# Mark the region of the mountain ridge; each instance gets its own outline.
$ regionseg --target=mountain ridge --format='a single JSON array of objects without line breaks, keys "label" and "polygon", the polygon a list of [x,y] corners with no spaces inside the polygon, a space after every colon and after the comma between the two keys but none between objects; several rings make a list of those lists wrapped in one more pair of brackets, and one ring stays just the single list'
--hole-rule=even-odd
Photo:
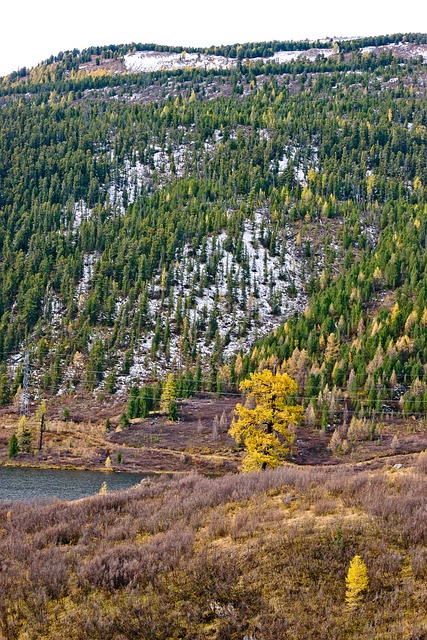
[{"label": "mountain ridge", "polygon": [[[30,350],[34,398],[53,393],[129,391],[130,387],[164,376],[167,371],[190,376],[202,388],[220,391],[234,388],[255,366],[288,369],[299,379],[301,393],[320,421],[328,395],[336,386],[335,401],[343,410],[379,413],[397,410],[406,402],[407,413],[422,414],[425,373],[422,364],[424,338],[414,334],[423,313],[421,297],[413,306],[399,302],[398,288],[422,281],[423,260],[417,238],[424,242],[423,202],[425,185],[424,58],[426,36],[420,33],[338,42],[332,55],[275,62],[274,56],[295,51],[295,43],[253,43],[236,50],[236,68],[163,70],[125,75],[79,75],[78,65],[88,56],[97,70],[130,47],[69,52],[24,74],[2,79],[2,162],[0,181],[2,268],[1,337],[5,398],[9,401],[22,383],[24,352]],[[376,325],[369,348],[358,346],[357,326],[363,314],[364,324]],[[407,266],[390,248],[397,234],[405,240]],[[399,306],[399,321],[390,334],[392,310],[381,304],[391,296]],[[311,44],[321,44],[325,53],[333,50],[335,42],[300,43],[300,51],[309,52]],[[364,316],[367,304],[377,297],[376,319]],[[203,55],[231,54],[232,46],[204,51]],[[181,60],[203,52],[177,48]],[[261,46],[271,57],[258,61]],[[348,366],[348,353],[361,369]],[[347,320],[348,309],[358,320]],[[368,364],[373,373],[362,375]],[[151,51],[155,58],[167,52]]]}]

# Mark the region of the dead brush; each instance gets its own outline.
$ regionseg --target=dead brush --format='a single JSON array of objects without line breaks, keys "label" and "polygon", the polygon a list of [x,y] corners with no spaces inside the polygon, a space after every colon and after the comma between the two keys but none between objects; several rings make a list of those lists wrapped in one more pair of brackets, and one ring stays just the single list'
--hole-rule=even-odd
[{"label": "dead brush", "polygon": [[423,451],[419,454],[415,464],[416,469],[420,474],[427,475],[427,450]]},{"label": "dead brush", "polygon": [[339,506],[338,501],[332,498],[322,498],[315,502],[312,508],[313,512],[316,516],[324,516],[334,514],[337,510]]}]

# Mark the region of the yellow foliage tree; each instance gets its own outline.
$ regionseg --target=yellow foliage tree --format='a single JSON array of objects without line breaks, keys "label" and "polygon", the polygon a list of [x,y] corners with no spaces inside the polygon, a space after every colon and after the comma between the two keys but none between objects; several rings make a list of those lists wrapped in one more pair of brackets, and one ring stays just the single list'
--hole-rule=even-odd
[{"label": "yellow foliage tree", "polygon": [[254,408],[249,408],[240,404],[236,406],[235,413],[237,418],[231,426],[229,433],[236,441],[238,445],[244,446],[246,453],[242,466],[242,471],[250,471],[277,467],[284,459],[289,452],[289,446],[294,442],[294,428],[302,419],[304,411],[302,405],[288,405],[289,397],[295,394],[298,389],[297,383],[285,373],[273,374],[271,370],[266,369],[261,372],[252,373],[249,379],[243,381],[239,386],[242,391],[247,392],[248,398],[255,402]]},{"label": "yellow foliage tree", "polygon": [[351,560],[346,579],[346,603],[350,608],[354,608],[362,601],[364,593],[368,589],[369,583],[367,571],[367,567],[359,555],[357,555]]},{"label": "yellow foliage tree", "polygon": [[164,385],[160,403],[160,408],[161,412],[167,414],[168,418],[173,421],[177,420],[177,408],[176,403],[177,397],[177,393],[174,375],[171,372],[167,377]]},{"label": "yellow foliage tree", "polygon": [[99,492],[100,495],[106,495],[108,492],[107,483],[104,481],[102,484],[100,489]]},{"label": "yellow foliage tree", "polygon": [[17,428],[17,436],[19,444],[19,448],[21,452],[27,453],[31,453],[32,437],[32,433],[25,415],[22,415],[18,423]]}]

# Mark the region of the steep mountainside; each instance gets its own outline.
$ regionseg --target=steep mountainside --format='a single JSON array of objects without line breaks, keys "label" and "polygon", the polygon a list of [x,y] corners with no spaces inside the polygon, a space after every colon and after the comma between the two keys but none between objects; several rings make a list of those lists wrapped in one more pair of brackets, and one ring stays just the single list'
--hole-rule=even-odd
[{"label": "steep mountainside", "polygon": [[343,413],[398,412],[420,415],[427,405],[427,282],[425,272],[427,154],[426,85],[427,36],[420,34],[397,35],[341,42],[265,43],[186,51],[151,45],[133,45],[68,52],[2,79],[0,87],[0,353],[3,368],[0,377],[0,403],[7,404],[22,383],[24,353],[30,352],[30,391],[36,396],[80,390],[125,393],[131,386],[163,378],[168,371],[176,372],[182,396],[202,387],[217,391],[234,390],[238,381],[256,367],[282,368],[297,378],[312,421],[333,421]]}]

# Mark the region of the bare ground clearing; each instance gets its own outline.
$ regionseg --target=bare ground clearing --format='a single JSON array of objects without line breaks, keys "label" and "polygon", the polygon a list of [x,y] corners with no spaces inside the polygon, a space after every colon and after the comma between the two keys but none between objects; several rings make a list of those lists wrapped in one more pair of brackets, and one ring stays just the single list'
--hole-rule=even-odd
[{"label": "bare ground clearing", "polygon": [[[100,398],[79,396],[52,399],[49,405],[42,450],[38,452],[39,426],[33,413],[28,419],[33,435],[32,454],[20,454],[11,461],[7,456],[9,439],[18,426],[19,414],[17,410],[2,410],[0,414],[0,464],[10,464],[45,467],[104,469],[109,456],[113,470],[137,472],[147,471],[180,473],[195,470],[214,475],[237,471],[243,453],[236,451],[233,439],[227,433],[238,397],[216,397],[213,393],[181,400],[179,407],[179,422],[170,422],[163,415],[152,413],[147,419],[133,419],[128,429],[119,427],[120,416],[126,407],[121,397],[111,396]],[[299,465],[334,465],[345,464],[387,466],[397,463],[409,464],[413,455],[427,448],[427,429],[424,421],[409,419],[398,419],[388,416],[378,423],[378,434],[373,441],[350,443],[350,452],[344,455],[333,453],[328,449],[332,428],[325,432],[303,425],[298,428],[291,461]],[[112,426],[106,430],[107,418]]]}]

